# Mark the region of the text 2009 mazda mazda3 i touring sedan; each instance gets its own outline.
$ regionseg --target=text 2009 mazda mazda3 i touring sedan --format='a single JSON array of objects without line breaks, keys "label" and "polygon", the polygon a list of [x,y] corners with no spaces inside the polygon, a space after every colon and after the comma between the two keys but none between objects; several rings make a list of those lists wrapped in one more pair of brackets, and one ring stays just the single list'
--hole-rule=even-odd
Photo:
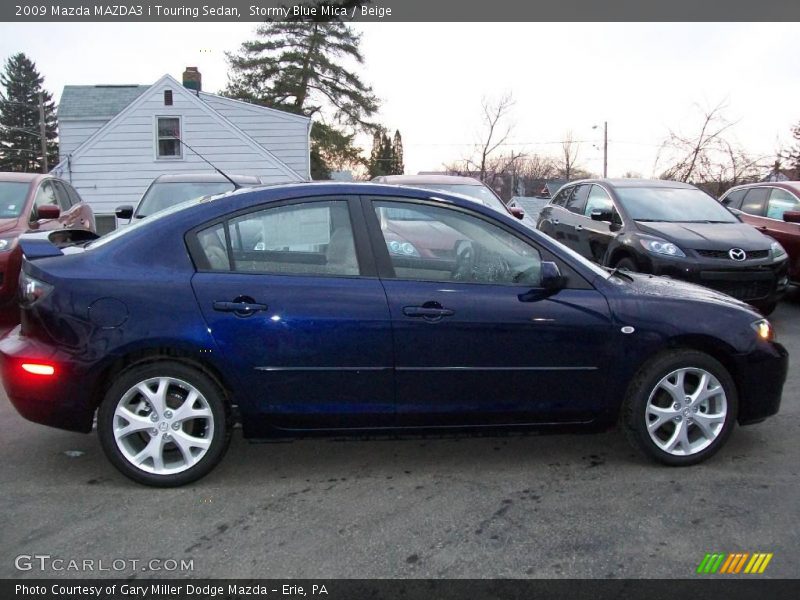
[{"label": "text 2009 mazda mazda3 i touring sedan", "polygon": [[[605,428],[620,421],[632,442],[650,457],[669,465],[688,465],[709,457],[726,441],[735,423],[755,423],[778,411],[788,361],[785,349],[774,341],[770,324],[745,304],[703,287],[647,275],[608,272],[510,216],[447,194],[370,184],[299,184],[233,192],[221,197],[189,201],[100,239],[82,252],[62,256],[45,241],[22,242],[27,255],[21,289],[22,325],[0,343],[3,383],[17,411],[32,421],[89,433],[96,412],[100,443],[114,466],[136,481],[161,486],[185,484],[209,472],[221,458],[229,441],[233,414],[240,414],[245,437],[290,436],[313,433],[570,426]],[[385,235],[395,218],[432,222],[429,239],[419,236],[402,252]]]}]

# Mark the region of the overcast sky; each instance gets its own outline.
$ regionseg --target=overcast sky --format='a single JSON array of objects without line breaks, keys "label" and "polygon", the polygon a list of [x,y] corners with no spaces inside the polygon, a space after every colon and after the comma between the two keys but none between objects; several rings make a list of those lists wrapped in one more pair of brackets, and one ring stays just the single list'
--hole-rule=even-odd
[{"label": "overcast sky", "polygon": [[[362,46],[365,62],[360,74],[383,101],[379,120],[392,130],[400,129],[404,140],[406,173],[439,169],[446,163],[469,156],[480,133],[481,100],[512,92],[515,102],[512,114],[514,149],[529,153],[556,154],[567,130],[581,143],[578,164],[597,173],[602,171],[601,130],[592,127],[609,121],[609,176],[618,176],[629,170],[652,175],[658,147],[671,129],[689,133],[698,127],[699,105],[703,108],[726,102],[725,116],[737,122],[732,135],[753,154],[773,156],[780,142],[789,142],[790,127],[800,120],[800,62],[797,57],[797,24],[493,24],[364,23],[352,25],[363,34]],[[151,83],[167,72],[179,79],[185,65],[198,66],[203,76],[203,90],[216,92],[227,83],[225,55],[251,36],[256,24],[18,24],[0,23],[0,58],[22,51],[34,60],[57,101],[64,84],[99,84]]]}]

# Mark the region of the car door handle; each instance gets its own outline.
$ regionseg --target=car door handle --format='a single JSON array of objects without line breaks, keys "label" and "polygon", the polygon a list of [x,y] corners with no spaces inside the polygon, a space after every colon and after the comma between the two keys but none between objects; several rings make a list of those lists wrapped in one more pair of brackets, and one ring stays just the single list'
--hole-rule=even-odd
[{"label": "car door handle", "polygon": [[582,231],[584,229],[582,225],[578,224],[579,225],[575,225],[574,227],[576,231]]},{"label": "car door handle", "polygon": [[553,219],[552,222],[554,224],[559,224],[560,222],[560,220],[558,219]]},{"label": "car door handle", "polygon": [[259,303],[239,301],[235,302],[219,301],[213,301],[213,310],[221,312],[232,312],[244,316],[248,316],[259,311],[264,311],[268,309],[267,305]]},{"label": "car door handle", "polygon": [[455,314],[453,310],[439,307],[439,308],[420,306],[408,306],[403,308],[403,314],[410,317],[421,317],[429,319],[440,319],[443,317],[453,316]]}]

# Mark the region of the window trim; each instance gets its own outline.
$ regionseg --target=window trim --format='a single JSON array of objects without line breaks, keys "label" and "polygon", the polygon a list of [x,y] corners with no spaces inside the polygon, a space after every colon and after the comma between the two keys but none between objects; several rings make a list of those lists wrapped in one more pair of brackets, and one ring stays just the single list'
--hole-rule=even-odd
[{"label": "window trim", "polygon": [[183,115],[172,115],[158,114],[153,116],[154,122],[154,159],[157,161],[180,161],[184,160],[183,146],[179,140],[178,143],[179,155],[175,156],[161,156],[159,153],[159,143],[160,139],[159,132],[159,119],[178,119],[178,137],[182,139],[183,129]]},{"label": "window trim", "polygon": [[[306,196],[278,201],[269,201],[256,204],[222,215],[196,226],[185,233],[184,240],[196,273],[209,273],[221,275],[245,275],[275,277],[317,277],[347,279],[357,278],[362,279],[377,278],[377,273],[372,255],[368,248],[367,233],[358,197],[348,194],[342,195]],[[346,202],[353,235],[359,274],[347,275],[316,273],[277,273],[262,271],[215,270],[210,268],[198,238],[197,233],[223,223],[229,260],[232,266],[233,260],[229,229],[226,223],[242,216],[266,210],[301,204],[333,201]]]},{"label": "window trim", "polygon": [[[784,224],[785,221],[778,219],[771,218],[766,216],[766,212],[770,194],[772,189],[776,189],[790,194],[800,201],[800,196],[792,190],[787,189],[779,186],[766,184],[757,184],[738,187],[734,187],[727,191],[720,199],[720,204],[730,194],[734,191],[743,189],[747,192],[753,189],[764,188],[770,190],[765,201],[763,206],[765,215],[756,215],[744,211],[740,209],[733,209],[744,215],[757,218],[766,219]],[[743,197],[742,202],[745,201]]]},{"label": "window trim", "polygon": [[524,289],[540,289],[524,283],[514,284],[491,282],[472,282],[426,279],[417,279],[397,277],[380,226],[374,203],[389,202],[398,202],[410,204],[417,204],[456,211],[485,222],[502,230],[516,238],[521,242],[533,248],[539,253],[541,261],[555,262],[564,276],[567,276],[568,283],[565,289],[595,289],[593,285],[578,271],[570,266],[569,263],[532,239],[521,234],[506,224],[482,214],[463,207],[452,205],[443,205],[435,200],[397,196],[370,195],[361,197],[361,204],[364,216],[366,218],[370,241],[379,278],[397,281],[454,285],[502,286]]}]

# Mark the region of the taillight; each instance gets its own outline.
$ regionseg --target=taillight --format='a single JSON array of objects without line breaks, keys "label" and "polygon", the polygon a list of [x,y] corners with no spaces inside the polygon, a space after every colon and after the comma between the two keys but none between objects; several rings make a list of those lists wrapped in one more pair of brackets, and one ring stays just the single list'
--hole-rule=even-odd
[{"label": "taillight", "polygon": [[55,368],[53,365],[47,364],[28,362],[24,362],[20,365],[22,369],[27,372],[34,375],[51,376],[55,374]]},{"label": "taillight", "polygon": [[53,290],[53,286],[37,279],[24,272],[20,276],[20,304],[23,306],[29,306],[45,297]]}]

